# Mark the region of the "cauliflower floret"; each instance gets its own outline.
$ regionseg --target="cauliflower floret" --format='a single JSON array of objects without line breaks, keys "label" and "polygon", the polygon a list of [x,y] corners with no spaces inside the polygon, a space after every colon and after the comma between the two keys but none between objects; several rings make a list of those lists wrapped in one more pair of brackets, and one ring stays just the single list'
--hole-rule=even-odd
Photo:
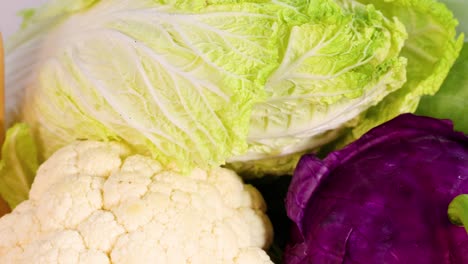
[{"label": "cauliflower floret", "polygon": [[30,199],[20,204],[12,213],[0,218],[0,263],[47,263],[188,263],[192,264],[221,263],[272,263],[264,250],[272,243],[272,226],[265,213],[266,207],[263,198],[255,188],[249,185],[244,185],[240,177],[228,169],[218,168],[207,171],[196,169],[189,175],[182,175],[174,170],[165,170],[156,160],[140,155],[132,155],[123,145],[113,142],[82,141],[74,143],[58,151],[40,167],[30,193]]}]

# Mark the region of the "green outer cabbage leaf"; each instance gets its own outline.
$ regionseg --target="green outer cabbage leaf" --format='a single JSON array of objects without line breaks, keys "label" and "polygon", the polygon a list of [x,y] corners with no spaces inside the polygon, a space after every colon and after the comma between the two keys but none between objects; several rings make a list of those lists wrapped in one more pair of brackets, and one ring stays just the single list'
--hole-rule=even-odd
[{"label": "green outer cabbage leaf", "polygon": [[468,194],[460,194],[453,199],[448,206],[448,211],[447,209],[448,216],[451,222],[452,223],[459,226],[463,226],[468,235]]},{"label": "green outer cabbage leaf", "polygon": [[425,96],[421,98],[421,101],[415,114],[430,116],[439,118],[450,119],[454,122],[454,126],[456,130],[461,131],[468,134],[468,71],[468,43],[465,43],[459,57],[450,72],[447,78],[438,92],[433,96]]},{"label": "green outer cabbage leaf", "polygon": [[371,108],[364,114],[356,127],[340,142],[341,146],[358,138],[372,128],[403,113],[416,111],[421,95],[434,95],[439,89],[459,54],[463,44],[463,33],[457,37],[456,27],[458,22],[453,16],[452,12],[443,4],[433,0],[392,0],[388,1],[372,0],[359,0],[360,2],[374,5],[388,17],[397,17],[405,26],[408,32],[408,39],[403,47],[401,55],[408,59],[407,72],[407,81],[401,89],[391,94],[376,106]]},{"label": "green outer cabbage leaf", "polygon": [[[179,168],[205,167],[224,163],[227,157],[243,153],[247,147],[245,139],[248,131],[252,105],[265,97],[263,88],[269,73],[278,66],[278,42],[287,32],[286,22],[282,22],[281,15],[293,19],[288,10],[281,11],[278,5],[253,1],[193,1],[108,0],[99,2],[83,1],[71,8],[62,1],[55,1],[35,11],[27,12],[24,28],[9,42],[6,59],[7,71],[7,97],[19,100],[22,106],[19,119],[31,124],[44,160],[59,148],[76,139],[114,140],[127,142],[138,152],[150,154],[168,167],[175,162]],[[14,115],[16,102],[12,99],[7,107],[8,114]]]},{"label": "green outer cabbage leaf", "polygon": [[468,134],[468,116],[465,114],[468,113],[468,84],[468,9],[468,1],[462,0],[442,0],[453,12],[456,18],[459,20],[458,31],[465,33],[465,42],[458,58],[446,79],[438,92],[433,96],[423,96],[416,112],[417,114],[449,119],[453,120],[455,129]]},{"label": "green outer cabbage leaf", "polygon": [[38,154],[35,141],[28,125],[22,123],[16,124],[7,130],[6,138],[2,148],[2,159],[0,162],[0,195],[9,205],[13,209],[21,202],[28,199],[29,191],[39,165],[38,158]]},{"label": "green outer cabbage leaf", "polygon": [[459,32],[464,32],[465,34],[465,42],[468,42],[468,15],[467,17],[468,11],[468,1],[462,0],[441,0],[439,1],[443,3],[452,11],[459,22],[459,24],[457,28]]}]

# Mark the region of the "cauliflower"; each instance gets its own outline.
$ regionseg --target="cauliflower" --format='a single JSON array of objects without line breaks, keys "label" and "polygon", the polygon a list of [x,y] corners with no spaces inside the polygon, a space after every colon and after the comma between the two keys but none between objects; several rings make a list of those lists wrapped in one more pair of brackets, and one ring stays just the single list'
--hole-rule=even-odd
[{"label": "cauliflower", "polygon": [[112,142],[81,141],[62,148],[47,160],[39,169],[31,190],[29,199],[21,203],[12,213],[0,218],[0,263],[139,263],[243,263],[272,263],[264,250],[272,243],[272,225],[265,214],[266,208],[262,195],[253,187],[244,184],[238,175],[228,169],[218,168],[207,171],[196,169],[189,175],[181,175],[175,170],[164,169],[156,160],[140,155],[133,155],[123,144]]}]

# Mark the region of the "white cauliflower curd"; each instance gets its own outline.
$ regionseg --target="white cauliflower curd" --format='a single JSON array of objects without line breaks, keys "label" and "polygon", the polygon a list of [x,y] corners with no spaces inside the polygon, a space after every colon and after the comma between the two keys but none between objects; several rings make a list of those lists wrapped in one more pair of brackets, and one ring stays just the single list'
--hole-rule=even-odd
[{"label": "white cauliflower curd", "polygon": [[39,169],[31,190],[29,200],[22,202],[12,213],[0,218],[0,264],[61,263],[175,263],[199,264],[216,263],[272,263],[264,250],[270,245],[273,236],[271,224],[265,213],[266,205],[260,193],[252,186],[243,184],[241,178],[232,171],[221,168],[204,171],[196,168],[190,175],[182,175],[174,170],[163,169],[157,161],[141,155],[134,155],[124,146],[118,143],[108,143],[89,141],[81,141],[62,148],[47,160]]}]

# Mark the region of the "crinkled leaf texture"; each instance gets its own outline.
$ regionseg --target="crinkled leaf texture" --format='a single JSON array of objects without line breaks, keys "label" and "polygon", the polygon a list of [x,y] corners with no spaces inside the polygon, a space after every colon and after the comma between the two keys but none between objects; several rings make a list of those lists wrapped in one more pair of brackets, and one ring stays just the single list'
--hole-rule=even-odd
[{"label": "crinkled leaf texture", "polygon": [[[446,7],[432,0],[357,1],[353,0],[203,1],[102,0],[63,1],[55,0],[39,9],[25,12],[24,28],[8,42],[7,49],[7,111],[12,117],[19,108],[19,119],[31,124],[43,158],[47,158],[52,152],[76,139],[116,140],[125,142],[138,152],[150,154],[167,166],[173,163],[182,168],[218,166],[228,161],[235,168],[261,174],[272,172],[276,174],[291,172],[300,152],[319,147],[344,134],[343,142],[352,141],[369,129],[403,112],[414,111],[421,95],[435,93],[458,54],[462,39],[455,40],[456,22]],[[281,159],[282,167],[271,170],[270,162],[256,161]]]},{"label": "crinkled leaf texture", "polygon": [[468,40],[468,15],[467,17],[468,11],[468,2],[464,0],[440,0],[440,2],[444,3],[454,14],[457,19],[459,20],[458,31],[460,32],[464,32],[465,34],[465,42],[467,42]]},{"label": "crinkled leaf texture", "polygon": [[232,162],[278,158],[316,147],[328,142],[337,136],[344,125],[392,92],[402,87],[405,80],[406,59],[399,56],[400,51],[407,36],[404,26],[397,19],[387,18],[374,8],[349,1],[313,0],[306,7],[297,10],[304,18],[305,23],[293,25],[287,45],[282,53],[280,65],[268,78],[265,88],[268,97],[266,101],[256,104],[253,111],[248,140],[250,147],[245,155],[232,158]]},{"label": "crinkled leaf texture", "polygon": [[457,37],[456,27],[459,22],[454,18],[452,13],[445,5],[434,0],[392,0],[388,1],[372,0],[357,0],[360,2],[373,5],[387,17],[397,17],[405,26],[408,33],[408,37],[400,55],[408,59],[407,72],[407,81],[403,87],[390,95],[377,105],[362,115],[359,123],[345,139],[340,142],[340,146],[356,139],[372,128],[403,113],[416,111],[421,95],[434,95],[439,89],[458,56],[463,44],[463,33]]},{"label": "crinkled leaf texture", "polygon": [[287,214],[296,224],[285,252],[285,264],[305,263],[412,263],[431,264],[468,263],[468,237],[463,227],[459,227],[450,223],[447,213],[448,205],[455,196],[468,192],[468,137],[462,133],[454,131],[450,121],[408,114],[404,114],[374,129],[343,149],[330,153],[325,159],[321,160],[312,155],[304,155],[296,168],[286,199]]},{"label": "crinkled leaf texture", "polygon": [[175,163],[179,168],[205,167],[224,163],[227,157],[241,153],[247,148],[246,138],[252,105],[263,97],[263,87],[268,73],[278,64],[277,43],[283,30],[278,12],[279,6],[269,3],[218,1],[213,2],[195,1],[105,0],[94,3],[90,1],[54,1],[28,14],[23,29],[8,41],[6,60],[6,84],[8,100],[7,113],[14,115],[19,100],[20,118],[32,126],[44,159],[57,149],[77,139],[91,139],[124,141],[140,153],[149,153],[165,165]]},{"label": "crinkled leaf texture", "polygon": [[[434,0],[335,0],[341,8],[342,16],[333,3],[321,13],[319,8],[312,8],[310,15],[316,18],[322,15],[327,17],[309,27],[302,26],[292,30],[291,39],[297,35],[297,40],[289,43],[280,67],[272,74],[266,86],[269,97],[266,103],[257,104],[254,109],[249,139],[250,147],[248,154],[234,159],[245,162],[234,165],[252,175],[261,175],[266,172],[279,173],[292,173],[301,151],[315,149],[333,141],[322,152],[327,152],[350,143],[372,128],[403,113],[414,112],[422,95],[432,95],[438,90],[458,55],[463,43],[463,36],[456,37],[457,21],[444,5]],[[276,157],[280,160],[282,171],[270,166],[271,162],[256,161],[260,159],[271,160]],[[324,1],[311,1],[317,5],[323,5]],[[283,164],[287,160],[292,161],[288,167]],[[304,31],[319,28],[324,31]],[[303,53],[300,49],[312,48]],[[366,55],[367,48],[373,51]],[[373,6],[363,7],[360,3]],[[406,30],[407,38],[402,34]],[[309,37],[301,36],[301,32]]]}]

